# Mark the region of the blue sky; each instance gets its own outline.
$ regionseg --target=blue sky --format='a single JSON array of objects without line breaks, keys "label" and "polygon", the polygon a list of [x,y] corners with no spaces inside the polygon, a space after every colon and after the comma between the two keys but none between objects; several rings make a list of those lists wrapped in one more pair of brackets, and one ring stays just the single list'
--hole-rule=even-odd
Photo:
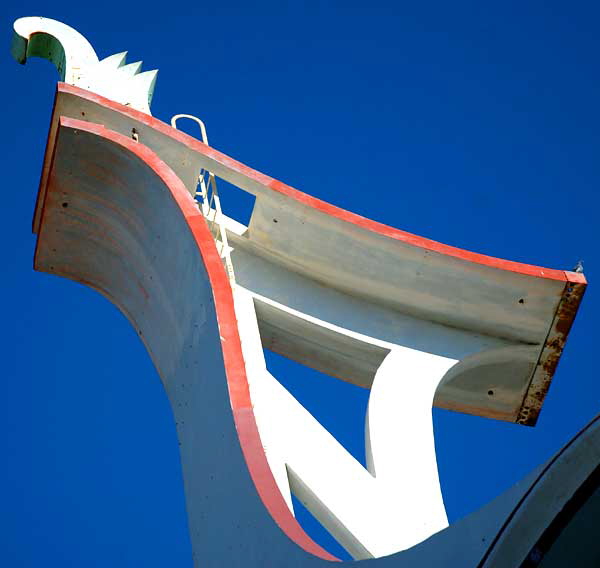
[{"label": "blue sky", "polygon": [[[161,384],[142,346],[123,316],[107,301],[85,287],[31,270],[34,242],[30,225],[57,74],[48,62],[33,60],[22,68],[9,57],[12,20],[20,16],[41,15],[64,21],[85,34],[101,57],[129,49],[131,61],[143,59],[145,69],[160,68],[152,109],[155,116],[166,121],[175,113],[194,113],[206,121],[212,145],[257,169],[327,201],[382,222],[456,246],[504,258],[566,270],[583,258],[590,285],[537,426],[533,429],[439,410],[433,412],[442,488],[451,521],[477,509],[547,458],[600,410],[600,392],[594,346],[600,312],[594,280],[598,264],[598,204],[600,121],[599,6],[592,2],[415,3],[301,2],[150,4],[60,2],[53,4],[32,0],[23,9],[14,3],[3,10],[2,97],[4,138],[2,146],[4,256],[2,286],[4,378],[0,408],[0,565],[10,567],[192,567],[174,423]],[[297,370],[277,356],[268,362],[304,403],[356,456],[362,453],[365,392]],[[345,401],[331,411],[326,397]]]}]

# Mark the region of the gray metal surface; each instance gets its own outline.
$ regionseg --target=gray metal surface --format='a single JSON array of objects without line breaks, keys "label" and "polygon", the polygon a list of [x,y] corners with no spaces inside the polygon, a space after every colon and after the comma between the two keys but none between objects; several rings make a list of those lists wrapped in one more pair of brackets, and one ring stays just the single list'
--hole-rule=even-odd
[{"label": "gray metal surface", "polygon": [[[173,196],[173,186],[158,173],[171,171],[150,151],[144,148],[144,160],[124,143],[128,139],[105,136],[82,123],[79,127],[65,126],[60,130],[49,171],[35,261],[35,268],[79,281],[100,291],[123,311],[141,336],[161,376],[174,413],[180,442],[190,525],[196,566],[293,567],[322,565],[327,561],[313,556],[292,542],[277,526],[258,495],[247,468],[234,423],[214,299],[199,244]],[[529,535],[542,532],[552,518],[551,509],[529,506],[528,500],[537,499],[546,504],[545,493],[571,480],[573,487],[600,458],[597,439],[599,430],[590,428],[530,486],[530,479],[478,512],[405,552],[365,563],[383,567],[435,566],[439,567],[476,566],[502,526],[501,534],[485,566],[517,566],[532,543]],[[545,511],[544,516],[525,521],[526,532],[519,518]],[[514,505],[521,497],[520,506],[509,516]],[[179,197],[186,192],[183,186],[178,185]],[[560,507],[560,500],[554,500],[553,507]]]}]

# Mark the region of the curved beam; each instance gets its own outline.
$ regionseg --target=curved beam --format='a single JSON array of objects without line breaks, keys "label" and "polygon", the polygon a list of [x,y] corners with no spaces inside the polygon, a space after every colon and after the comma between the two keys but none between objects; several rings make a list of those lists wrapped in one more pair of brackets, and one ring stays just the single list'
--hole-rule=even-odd
[{"label": "curved beam", "polygon": [[[250,233],[259,237],[237,246],[261,248],[265,257],[279,252],[269,249],[270,218],[274,213],[293,226],[300,218],[343,237],[357,250],[380,250],[386,261],[397,257],[414,263],[414,255],[436,254],[427,269],[432,282],[455,271],[466,276],[472,288],[484,287],[496,306],[494,326],[510,321],[501,314],[507,291],[544,289],[530,311],[515,317],[514,328],[544,336],[529,347],[518,347],[525,369],[541,350],[542,355],[551,337],[555,363],[586,284],[582,275],[538,268],[476,255],[393,230],[330,206],[274,181],[187,137],[179,138],[158,122],[114,104],[97,105],[99,96],[88,97],[93,110],[110,119],[120,131],[136,133],[135,140],[102,126],[55,115],[55,129],[50,141],[38,211],[39,231],[35,268],[78,280],[104,293],[126,314],[145,343],[162,378],[176,418],[190,514],[190,525],[197,565],[207,558],[220,565],[262,566],[268,564],[291,566],[317,566],[334,559],[306,536],[291,515],[267,462],[255,419],[237,325],[232,292],[205,221],[177,174],[180,163],[171,168],[150,148],[171,144],[165,155],[185,164],[187,154],[192,164],[216,170],[258,196],[258,209]],[[380,566],[415,565],[415,554],[421,555],[421,565],[444,566],[457,565],[445,557],[429,563],[433,545],[427,542],[409,552],[377,560]],[[501,349],[462,366],[466,373],[487,361],[496,366],[513,358]],[[310,256],[315,264],[298,270],[326,280],[324,269],[329,259]],[[421,384],[422,406],[433,398],[434,380]],[[365,294],[357,279],[349,288],[373,303],[376,289]],[[299,548],[279,532],[252,489],[253,483],[271,516]],[[391,288],[384,288],[378,298],[389,304],[398,300]],[[416,297],[411,304],[422,320],[425,302]],[[450,534],[460,535],[460,529],[451,528],[430,540],[438,542]],[[375,384],[381,396],[394,388],[407,389],[409,385],[385,384],[383,391]],[[392,457],[390,451],[372,446],[372,456]],[[468,311],[486,298],[485,293],[463,307]],[[337,250],[342,268],[353,256]],[[372,402],[390,408],[385,398],[375,396]],[[461,333],[474,334],[467,319]],[[482,544],[475,552],[464,553],[472,559],[481,553]],[[509,343],[527,343],[524,338],[511,337]],[[397,366],[390,357],[390,381]],[[372,429],[386,426],[370,420]],[[431,295],[444,299],[441,288]],[[456,373],[445,382],[455,384]],[[423,290],[411,283],[418,296]],[[382,384],[383,374],[374,382]],[[138,132],[137,124],[147,127]]]},{"label": "curved beam", "polygon": [[[436,394],[436,406],[531,425],[535,424],[586,286],[584,274],[532,266],[490,257],[448,246],[374,222],[321,201],[253,169],[154,118],[90,92],[59,83],[49,141],[50,146],[60,114],[92,120],[124,134],[139,133],[140,141],[157,152],[178,175],[193,195],[198,171],[203,168],[257,197],[249,229],[242,234],[227,233],[239,266],[245,255],[285,274],[292,272],[340,297],[361,299],[364,305],[379,311],[378,321],[386,319],[382,312],[397,314],[399,319],[385,334],[400,332],[408,341],[424,324],[437,326],[435,334],[450,330],[454,336],[489,338],[490,348],[503,342],[532,346],[528,364],[521,366],[519,377],[513,377],[502,403],[487,393],[505,390],[502,385],[481,384],[476,374],[459,389],[448,390],[444,385]],[[265,283],[252,279],[252,270],[240,270],[236,276],[241,285],[253,290]],[[40,195],[44,192],[44,180],[51,155],[47,152]],[[38,206],[33,228],[40,222]],[[279,294],[276,289],[261,292]],[[309,149],[303,159],[311,158]],[[322,242],[332,243],[327,247],[321,246]],[[460,358],[471,353],[464,350]]]},{"label": "curved beam", "polygon": [[[335,559],[306,535],[290,512],[276,486],[263,451],[252,408],[238,334],[230,285],[206,222],[177,176],[148,148],[99,125],[63,118],[60,124],[45,197],[34,268],[81,282],[101,292],[128,317],[151,355],[169,397],[177,425],[191,533],[197,563],[199,554],[218,560],[218,566],[234,566],[240,558],[250,559],[245,566],[262,566],[250,561],[257,551],[254,541],[281,542],[279,549],[264,551],[287,560],[290,550],[301,557],[309,557],[302,549],[326,560]],[[302,548],[292,547],[277,527]]]}]

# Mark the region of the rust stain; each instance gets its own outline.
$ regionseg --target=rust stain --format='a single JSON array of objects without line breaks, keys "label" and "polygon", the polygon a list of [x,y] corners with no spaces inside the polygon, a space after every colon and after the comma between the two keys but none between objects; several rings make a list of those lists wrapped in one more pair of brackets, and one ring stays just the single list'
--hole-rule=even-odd
[{"label": "rust stain", "polygon": [[558,307],[545,343],[517,417],[516,423],[531,426],[535,426],[544,400],[548,391],[577,312],[586,288],[586,282],[574,282],[568,281],[565,286]]},{"label": "rust stain", "polygon": [[138,288],[144,297],[144,298],[147,302],[149,299],[149,294],[146,289],[138,279],[137,284]]}]

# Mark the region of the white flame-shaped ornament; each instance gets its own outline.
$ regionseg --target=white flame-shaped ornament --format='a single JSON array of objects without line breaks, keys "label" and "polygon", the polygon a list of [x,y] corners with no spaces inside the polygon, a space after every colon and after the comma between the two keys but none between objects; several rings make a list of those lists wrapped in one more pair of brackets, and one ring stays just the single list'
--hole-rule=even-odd
[{"label": "white flame-shaped ornament", "polygon": [[53,19],[38,17],[25,17],[15,21],[11,53],[18,62],[24,64],[29,57],[37,56],[51,61],[58,69],[61,80],[69,84],[80,87],[151,115],[150,106],[158,69],[140,73],[142,61],[126,64],[126,52],[118,53],[100,60],[91,45],[84,36],[71,27]]}]

